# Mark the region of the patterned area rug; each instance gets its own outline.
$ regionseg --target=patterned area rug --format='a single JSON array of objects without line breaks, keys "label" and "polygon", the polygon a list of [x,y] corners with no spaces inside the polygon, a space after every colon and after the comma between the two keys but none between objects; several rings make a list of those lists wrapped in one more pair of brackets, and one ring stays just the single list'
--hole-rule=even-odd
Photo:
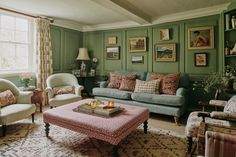
[{"label": "patterned area rug", "polygon": [[[0,142],[0,156],[3,157],[111,157],[111,153],[112,147],[109,143],[105,142],[92,138],[90,138],[85,135],[78,133],[65,129],[52,125],[50,127],[49,139],[45,136],[44,125],[42,120],[42,116],[37,116],[34,124],[32,124],[30,119],[23,120],[8,126],[7,130],[7,134],[5,137],[1,137]],[[169,131],[153,129],[149,127],[148,134],[144,134],[142,127],[142,126],[134,131],[121,142],[118,147],[118,152],[120,157],[185,157],[186,147],[186,143],[184,137],[182,137],[175,135]]]}]

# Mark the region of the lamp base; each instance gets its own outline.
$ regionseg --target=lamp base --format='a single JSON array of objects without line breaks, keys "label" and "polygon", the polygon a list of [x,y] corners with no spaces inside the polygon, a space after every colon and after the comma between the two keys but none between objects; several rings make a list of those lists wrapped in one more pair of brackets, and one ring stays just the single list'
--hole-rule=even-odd
[{"label": "lamp base", "polygon": [[86,65],[83,60],[80,67],[81,69],[81,71],[85,71],[86,69]]}]

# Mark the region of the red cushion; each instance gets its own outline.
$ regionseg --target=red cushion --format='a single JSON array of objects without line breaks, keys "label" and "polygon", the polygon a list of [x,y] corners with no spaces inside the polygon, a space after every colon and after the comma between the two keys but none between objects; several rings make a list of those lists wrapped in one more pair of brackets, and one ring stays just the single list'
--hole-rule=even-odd
[{"label": "red cushion", "polygon": [[122,76],[122,81],[119,89],[122,90],[130,91],[134,91],[136,82],[136,75],[124,75],[126,76]]},{"label": "red cushion", "polygon": [[117,74],[113,73],[110,73],[109,83],[107,87],[110,88],[114,88],[119,89],[122,79],[122,75]]},{"label": "red cushion", "polygon": [[164,76],[162,82],[162,88],[161,92],[164,94],[169,94],[173,95],[176,94],[176,90],[177,90],[179,84],[180,74],[181,73],[176,73],[178,74],[169,74]]}]

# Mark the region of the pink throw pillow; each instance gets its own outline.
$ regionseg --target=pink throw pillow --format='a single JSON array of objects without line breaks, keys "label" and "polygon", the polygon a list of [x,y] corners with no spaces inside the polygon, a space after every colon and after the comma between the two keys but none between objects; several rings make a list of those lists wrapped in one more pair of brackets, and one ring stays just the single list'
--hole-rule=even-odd
[{"label": "pink throw pillow", "polygon": [[53,90],[54,95],[69,94],[75,94],[75,87],[73,86],[63,86],[59,87],[54,87]]},{"label": "pink throw pillow", "polygon": [[119,89],[122,90],[130,91],[134,91],[135,90],[136,80],[136,75],[124,75],[126,76],[122,76],[122,79],[121,84]]},{"label": "pink throw pillow", "polygon": [[122,79],[122,75],[116,74],[114,73],[110,73],[109,83],[107,87],[110,88],[114,88],[119,89],[120,87],[120,86]]},{"label": "pink throw pillow", "polygon": [[12,92],[9,90],[7,90],[0,93],[0,107],[6,106],[11,104],[15,104],[16,103],[16,99]]}]

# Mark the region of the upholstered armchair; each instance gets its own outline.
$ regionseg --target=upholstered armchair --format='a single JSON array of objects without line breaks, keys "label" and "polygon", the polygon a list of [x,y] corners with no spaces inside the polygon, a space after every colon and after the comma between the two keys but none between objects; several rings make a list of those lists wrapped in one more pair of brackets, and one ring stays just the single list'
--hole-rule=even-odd
[{"label": "upholstered armchair", "polygon": [[232,96],[228,101],[221,101],[221,103],[225,104],[223,111],[214,111],[210,113],[197,111],[191,113],[188,118],[186,127],[185,132],[187,138],[188,152],[189,153],[191,153],[193,141],[193,139],[196,139],[197,145],[197,154],[203,154],[204,148],[204,142],[205,132],[208,131],[214,131],[232,134],[236,135],[236,96]]},{"label": "upholstered armchair", "polygon": [[49,103],[49,105],[51,108],[56,107],[70,103],[81,100],[82,99],[81,92],[84,88],[83,86],[79,85],[77,78],[72,74],[66,73],[56,73],[58,74],[53,74],[48,77],[46,81],[47,86],[46,91],[48,95]]},{"label": "upholstered armchair", "polygon": [[235,157],[236,155],[236,136],[234,135],[227,134],[223,133],[208,131],[207,130],[205,137],[205,157]]},{"label": "upholstered armchair", "polygon": [[6,129],[7,125],[11,123],[28,117],[32,114],[32,122],[34,122],[34,114],[36,110],[36,108],[35,104],[31,104],[31,96],[34,94],[31,92],[25,92],[21,91],[11,82],[5,79],[0,79],[0,125],[2,125],[2,134],[4,137],[6,133]]}]

